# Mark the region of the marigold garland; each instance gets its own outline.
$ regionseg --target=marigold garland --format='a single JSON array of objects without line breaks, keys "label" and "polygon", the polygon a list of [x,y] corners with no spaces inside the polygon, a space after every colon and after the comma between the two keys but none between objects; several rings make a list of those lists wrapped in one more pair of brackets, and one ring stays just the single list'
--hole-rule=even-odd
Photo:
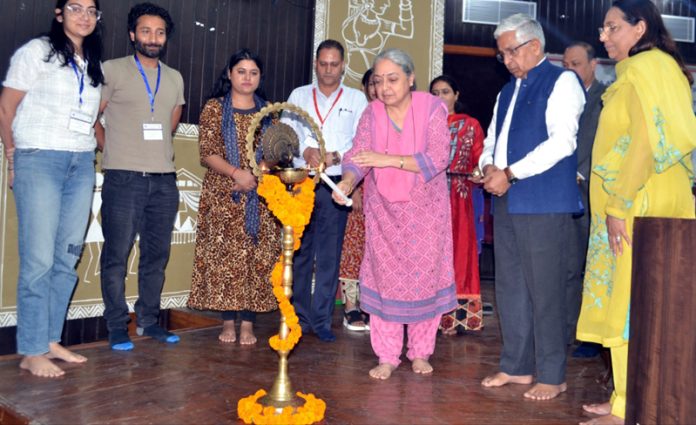
[{"label": "marigold garland", "polygon": [[[298,250],[305,226],[309,223],[314,204],[314,188],[315,184],[312,179],[307,179],[303,182],[295,185],[292,194],[287,191],[285,186],[277,176],[266,175],[259,184],[258,193],[265,199],[269,209],[281,222],[284,226],[291,225],[294,230],[294,250]],[[273,292],[277,299],[281,313],[284,317],[290,330],[289,335],[285,340],[281,340],[279,334],[273,335],[269,340],[270,346],[276,351],[291,351],[302,336],[301,328],[293,306],[285,295],[282,283],[283,260],[282,255],[274,266],[270,279],[273,287]]]},{"label": "marigold garland", "polygon": [[275,407],[271,406],[264,406],[256,401],[267,394],[265,390],[259,390],[253,395],[239,400],[238,405],[238,414],[245,424],[311,424],[319,421],[323,419],[326,408],[325,402],[311,394],[296,393],[297,396],[305,400],[305,405],[295,408],[289,406],[282,409],[281,413],[277,413]]},{"label": "marigold garland", "polygon": [[299,249],[301,238],[305,227],[309,222],[314,204],[314,188],[315,184],[313,180],[309,178],[302,182],[294,186],[293,194],[288,193],[285,186],[276,175],[265,175],[258,187],[258,193],[265,199],[269,209],[281,222],[284,226],[288,225],[293,227],[294,231],[294,250]]},{"label": "marigold garland", "polygon": [[[304,229],[309,222],[314,205],[314,181],[308,178],[303,182],[295,185],[291,195],[277,176],[265,175],[258,186],[258,192],[266,201],[268,208],[280,221],[285,226],[292,226],[294,230],[294,237],[293,246],[294,250],[299,249]],[[255,394],[239,400],[237,410],[239,418],[247,424],[310,424],[323,419],[326,407],[325,402],[311,394],[296,393],[298,397],[305,399],[305,405],[296,408],[290,407],[283,408],[281,413],[277,413],[275,407],[262,405],[256,401],[265,395],[267,391],[260,389]],[[279,308],[290,330],[286,339],[282,340],[278,333],[269,338],[269,345],[276,351],[291,351],[298,342],[302,335],[299,319],[282,286],[283,259],[281,254],[280,258],[275,264],[271,274],[271,281],[273,288],[273,292],[278,302]]]}]

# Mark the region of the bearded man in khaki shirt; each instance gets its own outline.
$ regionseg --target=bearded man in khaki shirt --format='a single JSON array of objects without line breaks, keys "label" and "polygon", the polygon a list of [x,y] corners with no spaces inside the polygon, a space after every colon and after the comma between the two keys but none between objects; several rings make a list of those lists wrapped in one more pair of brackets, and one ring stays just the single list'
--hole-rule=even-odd
[{"label": "bearded man in khaki shirt", "polygon": [[173,28],[173,22],[165,9],[149,3],[141,3],[131,9],[128,20],[130,38],[136,51],[134,55],[108,61],[103,65],[106,82],[103,89],[101,109],[104,115],[106,127],[97,126],[98,145],[104,152],[102,167],[105,173],[101,209],[104,244],[101,255],[101,282],[110,347],[115,350],[126,351],[135,348],[127,332],[129,317],[125,294],[125,282],[129,256],[137,233],[139,237],[138,296],[135,308],[138,335],[149,336],[164,343],[177,343],[180,337],[159,327],[160,298],[164,280],[164,270],[169,258],[172,229],[179,205],[179,196],[176,181],[172,135],[179,121],[184,100],[181,74],[160,61]]}]

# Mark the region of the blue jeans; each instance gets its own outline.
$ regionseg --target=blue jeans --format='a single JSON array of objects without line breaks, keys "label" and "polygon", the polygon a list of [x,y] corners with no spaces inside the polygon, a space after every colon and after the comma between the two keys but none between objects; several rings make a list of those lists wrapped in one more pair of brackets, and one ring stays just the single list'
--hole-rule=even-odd
[{"label": "blue jeans", "polygon": [[68,305],[77,281],[76,265],[81,253],[91,209],[95,181],[94,152],[77,152],[34,149],[16,149],[15,154],[15,177],[13,190],[17,209],[19,254],[20,264],[17,294],[17,352],[23,355],[40,355],[49,351],[49,343],[60,342]]},{"label": "blue jeans", "polygon": [[164,283],[165,269],[170,253],[170,246],[174,221],[178,210],[179,198],[175,173],[155,174],[121,170],[107,170],[102,189],[102,204],[101,211],[104,242],[100,259],[102,296],[105,304],[104,316],[109,331],[125,330],[129,321],[128,308],[125,298],[125,281],[128,270],[128,259],[137,233],[140,237],[139,242],[140,253],[138,271],[138,299],[135,305],[138,327],[145,328],[158,323],[162,287]]}]

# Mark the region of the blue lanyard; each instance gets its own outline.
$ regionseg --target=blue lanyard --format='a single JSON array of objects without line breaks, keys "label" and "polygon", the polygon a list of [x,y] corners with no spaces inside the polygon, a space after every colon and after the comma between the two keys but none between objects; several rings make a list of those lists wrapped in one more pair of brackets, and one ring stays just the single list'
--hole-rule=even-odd
[{"label": "blue lanyard", "polygon": [[161,76],[161,66],[158,61],[157,71],[158,70],[156,87],[154,94],[153,94],[146,75],[142,66],[137,56],[138,55],[134,55],[135,61],[137,66],[144,81],[149,98],[151,109],[151,113],[154,114],[154,110],[155,98],[158,92],[160,84]]},{"label": "blue lanyard", "polygon": [[83,105],[83,101],[82,94],[84,90],[84,72],[79,72],[76,64],[74,60],[71,59],[70,62],[79,84],[79,105],[81,106]]}]

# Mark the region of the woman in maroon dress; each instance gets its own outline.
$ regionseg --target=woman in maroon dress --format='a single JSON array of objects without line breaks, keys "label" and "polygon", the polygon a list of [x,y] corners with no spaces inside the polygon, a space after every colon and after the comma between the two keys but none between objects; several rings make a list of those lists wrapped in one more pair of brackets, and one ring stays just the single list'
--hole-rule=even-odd
[{"label": "woman in maroon dress", "polygon": [[469,178],[475,168],[483,148],[484,134],[478,121],[466,114],[460,113],[459,91],[457,83],[449,76],[443,75],[434,79],[430,84],[430,92],[444,101],[449,111],[448,122],[451,138],[450,164],[448,168],[453,229],[455,280],[459,305],[455,311],[443,316],[440,327],[445,335],[455,335],[459,327],[464,330],[479,330],[483,328],[478,256],[474,218],[474,209],[472,199],[474,184]]},{"label": "woman in maroon dress", "polygon": [[[364,181],[354,189],[352,197],[353,203],[348,219],[343,244],[339,275],[340,288],[345,303],[343,325],[346,329],[353,331],[360,331],[369,330],[369,316],[365,313],[361,312],[358,306],[359,292],[359,274],[363,256],[365,240],[365,231],[364,214],[362,209],[363,191]],[[369,68],[363,76],[362,81],[363,90],[369,103],[376,99],[375,86],[372,78],[373,70]]]}]

